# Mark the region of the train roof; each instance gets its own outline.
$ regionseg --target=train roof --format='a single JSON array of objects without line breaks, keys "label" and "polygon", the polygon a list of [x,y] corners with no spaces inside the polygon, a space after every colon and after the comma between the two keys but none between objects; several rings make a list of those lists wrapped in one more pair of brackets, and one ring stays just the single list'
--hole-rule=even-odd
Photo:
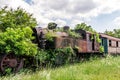
[{"label": "train roof", "polygon": [[101,37],[103,37],[111,40],[120,41],[120,38],[113,37],[103,33],[99,33]]}]

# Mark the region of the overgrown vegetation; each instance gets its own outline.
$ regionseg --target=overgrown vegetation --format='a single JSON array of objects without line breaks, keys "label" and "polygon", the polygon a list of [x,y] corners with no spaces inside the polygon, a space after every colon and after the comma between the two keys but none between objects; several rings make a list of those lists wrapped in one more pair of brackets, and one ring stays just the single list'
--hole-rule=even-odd
[{"label": "overgrown vegetation", "polygon": [[111,36],[115,37],[120,38],[120,29],[115,29],[112,31],[107,31],[107,29],[104,33],[110,36]]},{"label": "overgrown vegetation", "polygon": [[15,9],[17,10],[9,9],[6,7],[2,8],[4,9],[0,9],[0,32],[1,30],[0,35],[0,52],[3,53],[13,53],[19,55],[24,55],[35,56],[37,52],[37,46],[34,44],[33,44],[31,40],[34,39],[32,35],[32,33],[33,33],[31,28],[34,28],[37,24],[36,19],[32,17],[33,16],[22,9],[20,8]]},{"label": "overgrown vegetation", "polygon": [[108,56],[107,58],[103,59],[93,59],[95,60],[91,59],[90,61],[79,63],[76,64],[76,63],[72,65],[67,65],[63,66],[53,69],[47,68],[49,69],[38,70],[35,72],[23,70],[23,71],[15,75],[4,76],[0,78],[0,80],[119,80],[120,78],[120,57],[118,56],[119,57],[114,57]]},{"label": "overgrown vegetation", "polygon": [[87,24],[83,23],[79,24],[78,23],[75,27],[75,30],[79,30],[80,29],[91,32],[92,34],[92,38],[90,39],[95,39],[99,44],[101,41],[99,37],[99,35],[90,25],[88,26]]},{"label": "overgrown vegetation", "polygon": [[[77,24],[75,28],[75,30],[79,30],[80,29],[91,32],[92,35],[91,40],[93,40],[93,39],[97,41],[95,42],[101,43],[100,37],[98,33],[89,25],[89,27],[87,24],[83,23],[79,24]],[[103,46],[99,46],[101,47],[99,48],[101,53],[105,52],[104,51],[104,50]]]},{"label": "overgrown vegetation", "polygon": [[[70,37],[76,38],[80,38],[81,36],[73,30],[70,29],[65,31],[62,26],[61,28],[57,27],[57,24],[52,22],[50,23],[48,23],[48,31],[45,35],[46,39],[49,41],[53,41],[53,37],[58,37],[60,35],[56,35],[56,32],[60,31],[61,32],[66,32],[69,36]],[[49,29],[50,29],[50,30],[49,31]]]},{"label": "overgrown vegetation", "polygon": [[66,32],[68,33],[70,37],[77,38],[81,38],[80,34],[79,34],[74,31],[70,30]]},{"label": "overgrown vegetation", "polygon": [[7,28],[13,28],[14,29],[19,28],[23,28],[27,27],[34,28],[37,24],[36,20],[37,19],[33,18],[32,14],[27,13],[26,11],[18,7],[16,10],[10,9],[6,7],[8,6],[3,7],[5,8],[0,9],[0,30],[4,32],[4,30],[5,32]]},{"label": "overgrown vegetation", "polygon": [[53,41],[53,38],[58,36],[56,34],[54,31],[50,30],[45,34],[45,36],[46,40],[51,41]]},{"label": "overgrown vegetation", "polygon": [[36,56],[39,62],[40,62],[40,66],[42,64],[47,64],[45,65],[51,64],[53,66],[61,65],[67,63],[69,63],[75,55],[75,54],[72,48],[70,47],[65,47],[67,48],[62,48],[53,50],[49,49],[50,50],[39,50],[37,55]]},{"label": "overgrown vegetation", "polygon": [[32,32],[32,30],[28,27],[21,29],[19,28],[15,29],[11,28],[7,28],[5,32],[0,33],[0,52],[2,53],[6,52],[4,53],[15,53],[17,55],[22,55],[35,56],[37,52],[37,46],[31,42],[31,39],[33,39]]}]

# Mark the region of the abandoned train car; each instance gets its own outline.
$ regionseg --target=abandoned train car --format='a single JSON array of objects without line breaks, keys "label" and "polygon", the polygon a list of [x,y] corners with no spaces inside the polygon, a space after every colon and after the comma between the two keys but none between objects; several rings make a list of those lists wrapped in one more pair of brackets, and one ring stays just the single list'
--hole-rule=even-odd
[{"label": "abandoned train car", "polygon": [[100,33],[101,43],[101,44],[104,48],[104,53],[112,54],[112,55],[116,54],[120,54],[120,39],[118,38],[116,38],[111,36],[105,35],[107,34]]}]

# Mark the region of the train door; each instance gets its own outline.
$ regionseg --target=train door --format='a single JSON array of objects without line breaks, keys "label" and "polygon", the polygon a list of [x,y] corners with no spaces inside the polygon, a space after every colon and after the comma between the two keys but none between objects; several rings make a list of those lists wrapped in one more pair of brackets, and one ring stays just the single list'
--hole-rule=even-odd
[{"label": "train door", "polygon": [[104,53],[108,53],[108,42],[107,38],[101,38],[101,46],[105,47],[104,48]]}]

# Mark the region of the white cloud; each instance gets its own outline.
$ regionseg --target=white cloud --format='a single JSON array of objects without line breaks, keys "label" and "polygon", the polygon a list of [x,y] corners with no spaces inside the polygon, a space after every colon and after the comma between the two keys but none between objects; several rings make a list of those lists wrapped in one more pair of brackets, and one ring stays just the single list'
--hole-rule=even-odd
[{"label": "white cloud", "polygon": [[92,17],[96,17],[100,15],[101,14],[108,14],[118,10],[120,10],[120,1],[118,0],[25,0],[27,1],[31,1],[30,4],[29,4],[23,0],[0,0],[0,7],[2,7],[6,5],[15,9],[20,6],[21,7],[25,9],[27,11],[31,13],[33,13],[33,15],[37,20],[38,24],[41,26],[46,26],[49,22],[53,22],[54,21],[58,23],[58,24],[62,26],[63,25],[69,25],[73,26],[78,23],[83,22],[88,22],[88,23],[90,22]]},{"label": "white cloud", "polygon": [[54,22],[58,24],[58,27],[62,27],[66,25],[66,22],[64,20],[58,19]]},{"label": "white cloud", "polygon": [[77,25],[76,24],[82,23],[84,21],[76,20],[72,20],[70,26],[71,28],[75,28],[73,27]]},{"label": "white cloud", "polygon": [[116,26],[120,26],[120,17],[118,17],[113,20],[113,21]]}]

